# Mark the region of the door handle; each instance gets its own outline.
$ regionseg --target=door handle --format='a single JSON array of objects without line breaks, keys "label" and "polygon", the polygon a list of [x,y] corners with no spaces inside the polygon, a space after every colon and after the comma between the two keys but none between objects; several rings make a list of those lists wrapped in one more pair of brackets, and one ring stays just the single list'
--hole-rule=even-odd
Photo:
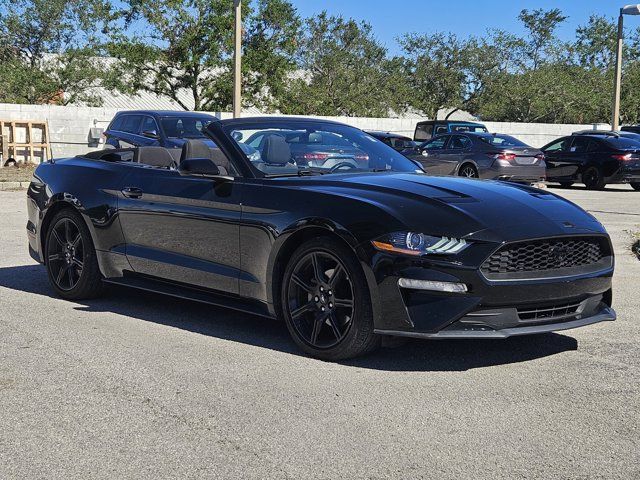
[{"label": "door handle", "polygon": [[134,187],[127,187],[122,190],[122,194],[126,197],[136,199],[142,197],[143,193],[143,192],[140,188]]}]

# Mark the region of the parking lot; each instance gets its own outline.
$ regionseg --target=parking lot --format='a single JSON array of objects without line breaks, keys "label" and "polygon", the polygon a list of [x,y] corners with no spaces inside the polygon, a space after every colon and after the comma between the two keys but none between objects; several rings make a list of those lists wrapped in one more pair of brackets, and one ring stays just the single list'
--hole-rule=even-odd
[{"label": "parking lot", "polygon": [[613,292],[618,321],[554,334],[500,341],[414,341],[341,364],[325,363],[299,354],[282,323],[156,295],[115,289],[102,299],[75,303],[53,297],[43,268],[31,260],[27,252],[25,192],[0,192],[0,478],[166,478],[170,477],[263,478],[640,478],[640,261],[631,254],[632,234],[640,231],[640,194],[627,186],[612,186],[601,192],[587,191],[580,186],[568,190],[552,189],[587,209],[604,223],[612,236],[618,259]]}]

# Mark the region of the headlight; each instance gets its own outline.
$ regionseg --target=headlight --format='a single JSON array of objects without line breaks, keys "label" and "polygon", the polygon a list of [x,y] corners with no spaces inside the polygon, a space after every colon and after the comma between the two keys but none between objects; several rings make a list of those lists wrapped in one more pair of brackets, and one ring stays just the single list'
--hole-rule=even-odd
[{"label": "headlight", "polygon": [[372,241],[373,246],[377,249],[383,251],[400,253],[412,255],[439,254],[445,255],[456,254],[465,249],[469,244],[463,239],[459,239],[440,236],[431,236],[420,233],[410,232],[396,232]]}]

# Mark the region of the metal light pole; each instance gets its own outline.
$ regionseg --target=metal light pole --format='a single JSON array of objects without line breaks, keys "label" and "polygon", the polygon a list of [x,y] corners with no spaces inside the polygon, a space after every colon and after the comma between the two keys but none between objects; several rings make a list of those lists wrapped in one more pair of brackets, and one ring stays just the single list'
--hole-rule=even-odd
[{"label": "metal light pole", "polygon": [[619,128],[620,108],[621,86],[622,57],[623,47],[623,15],[640,15],[640,4],[628,5],[621,8],[618,21],[617,43],[614,87],[613,108],[611,126],[612,124],[612,130],[617,131]]},{"label": "metal light pole", "polygon": [[233,117],[236,118],[240,117],[241,111],[241,58],[242,36],[241,0],[234,0],[235,25],[234,32],[235,47],[234,50],[234,74],[233,97]]}]

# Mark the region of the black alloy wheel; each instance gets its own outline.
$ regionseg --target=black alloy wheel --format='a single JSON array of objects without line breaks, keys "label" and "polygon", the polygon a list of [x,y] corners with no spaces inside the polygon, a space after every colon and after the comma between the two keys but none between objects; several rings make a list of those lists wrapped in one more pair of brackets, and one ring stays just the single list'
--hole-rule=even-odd
[{"label": "black alloy wheel", "polygon": [[355,308],[352,282],[343,265],[335,256],[327,252],[313,251],[298,260],[293,270],[288,288],[288,312],[294,326],[300,337],[313,348],[324,349],[333,347],[343,339],[351,326]]},{"label": "black alloy wheel", "polygon": [[582,180],[588,190],[601,190],[605,188],[605,183],[603,175],[601,171],[598,167],[592,166],[586,169],[582,175]]},{"label": "black alloy wheel", "polygon": [[56,286],[63,291],[68,291],[73,289],[78,283],[81,277],[84,265],[84,256],[85,248],[79,228],[71,218],[63,217],[54,224],[50,231],[49,240],[47,243],[47,262]]},{"label": "black alloy wheel", "polygon": [[88,229],[80,214],[70,209],[65,209],[57,213],[51,222],[46,236],[45,253],[45,258],[49,279],[52,286],[60,296],[69,299],[82,299],[95,297],[101,293],[104,287],[95,252]]},{"label": "black alloy wheel", "polygon": [[479,176],[477,171],[473,165],[467,164],[461,168],[459,172],[459,176],[470,178],[478,178]]},{"label": "black alloy wheel", "polygon": [[305,243],[294,253],[284,273],[281,295],[281,308],[288,328],[294,340],[303,350],[312,355],[325,360],[338,360],[352,357],[371,351],[379,345],[379,337],[373,333],[373,317],[370,293],[360,265],[352,252],[339,242],[331,238],[318,238]]}]

